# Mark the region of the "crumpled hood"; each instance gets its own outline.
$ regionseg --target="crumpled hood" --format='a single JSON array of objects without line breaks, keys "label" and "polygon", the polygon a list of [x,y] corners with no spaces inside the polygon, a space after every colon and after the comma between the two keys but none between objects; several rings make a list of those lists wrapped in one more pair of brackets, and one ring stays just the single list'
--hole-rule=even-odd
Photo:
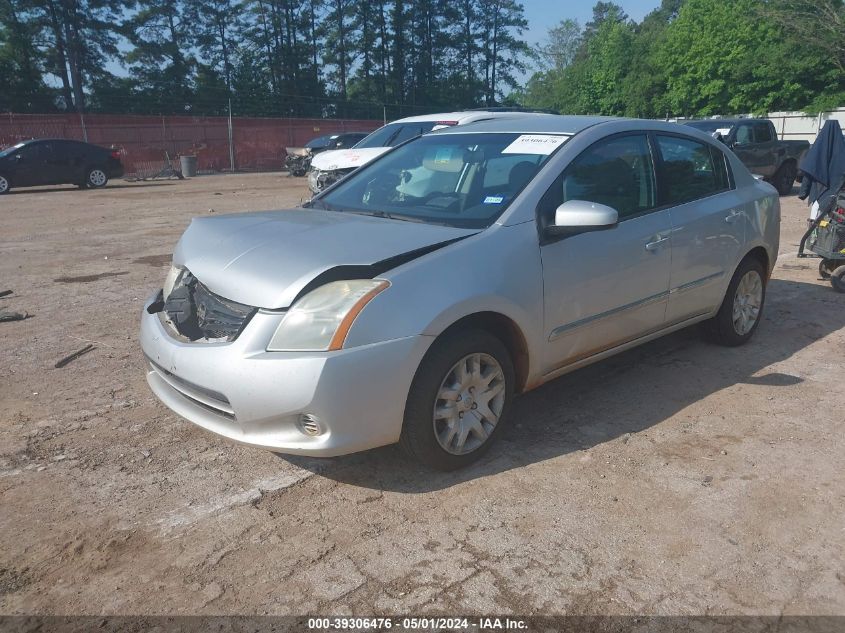
[{"label": "crumpled hood", "polygon": [[173,260],[175,265],[185,267],[212,292],[233,301],[253,306],[274,309],[289,307],[303,288],[322,273],[338,266],[367,266],[414,251],[474,234],[478,231],[394,220],[354,214],[307,209],[290,210],[194,218],[175,249]]},{"label": "crumpled hood", "polygon": [[333,150],[322,152],[313,157],[311,163],[312,168],[322,171],[331,171],[342,169],[356,168],[366,164],[387,151],[392,148],[386,147],[377,147],[373,148],[365,148],[357,149],[353,148],[341,150]]}]

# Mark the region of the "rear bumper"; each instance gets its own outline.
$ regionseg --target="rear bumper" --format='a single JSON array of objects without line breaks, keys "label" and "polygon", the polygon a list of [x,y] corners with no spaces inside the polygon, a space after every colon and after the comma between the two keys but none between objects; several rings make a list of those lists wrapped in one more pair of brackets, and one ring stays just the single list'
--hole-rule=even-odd
[{"label": "rear bumper", "polygon": [[[292,353],[264,351],[280,319],[278,315],[260,313],[255,315],[238,339],[230,343],[187,343],[173,338],[157,315],[146,312],[142,312],[141,345],[147,360],[147,381],[154,394],[176,413],[205,429],[235,441],[279,452],[312,456],[331,456],[355,452],[396,442],[399,438],[408,391],[417,368],[431,341],[430,337],[416,336],[335,352]],[[306,413],[317,417],[325,431],[320,436],[309,436],[299,429],[300,417]]]}]

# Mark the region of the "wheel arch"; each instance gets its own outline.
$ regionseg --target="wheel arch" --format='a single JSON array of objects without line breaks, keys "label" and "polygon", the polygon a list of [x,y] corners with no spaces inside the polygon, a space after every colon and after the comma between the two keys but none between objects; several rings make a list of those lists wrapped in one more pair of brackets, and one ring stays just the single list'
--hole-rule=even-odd
[{"label": "wheel arch", "polygon": [[482,311],[467,315],[454,322],[442,331],[437,337],[438,339],[462,329],[480,329],[488,332],[497,338],[505,345],[509,352],[513,363],[516,380],[514,392],[519,393],[525,390],[530,368],[530,355],[527,340],[521,329],[513,319],[501,313],[492,311]]},{"label": "wheel arch", "polygon": [[767,280],[771,276],[772,268],[770,265],[771,262],[769,254],[765,247],[759,245],[754,247],[737,263],[737,269],[743,260],[750,258],[756,259],[762,266],[765,272]]}]

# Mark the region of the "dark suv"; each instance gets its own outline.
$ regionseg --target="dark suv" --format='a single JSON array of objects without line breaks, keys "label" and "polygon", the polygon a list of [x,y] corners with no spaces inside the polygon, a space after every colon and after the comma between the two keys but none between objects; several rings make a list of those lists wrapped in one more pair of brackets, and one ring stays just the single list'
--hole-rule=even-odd
[{"label": "dark suv", "polygon": [[6,193],[13,187],[66,184],[74,184],[82,188],[100,188],[105,186],[109,179],[123,176],[124,170],[118,152],[80,141],[59,139],[40,139],[19,143],[0,152],[0,194]]}]

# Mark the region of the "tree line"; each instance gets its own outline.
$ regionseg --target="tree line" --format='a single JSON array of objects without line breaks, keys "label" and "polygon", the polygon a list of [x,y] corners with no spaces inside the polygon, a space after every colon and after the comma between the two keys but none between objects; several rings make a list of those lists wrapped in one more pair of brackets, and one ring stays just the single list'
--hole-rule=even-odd
[{"label": "tree line", "polygon": [[618,4],[600,1],[594,6],[592,20],[582,27],[576,20],[565,20],[550,30],[548,40],[539,50],[543,66],[515,96],[527,104],[575,114],[600,114],[654,118],[793,110],[821,111],[845,105],[845,7],[842,0],[665,0],[639,23],[630,19]]},{"label": "tree line", "polygon": [[0,0],[0,66],[5,86],[0,92],[0,110],[23,112],[60,111],[95,111],[125,113],[226,114],[230,105],[236,115],[363,116],[369,118],[495,104],[518,85],[516,79],[533,53],[521,36],[527,25],[522,4],[511,0],[127,0]]},{"label": "tree line", "polygon": [[573,114],[605,114],[656,118],[786,110],[820,111],[845,104],[845,3],[841,0],[666,0],[637,23],[617,3],[598,1],[586,25],[567,18],[549,30],[547,42],[535,48],[523,41],[527,25],[522,2],[507,0],[0,0],[0,112],[98,111],[116,113],[222,115],[232,111],[235,115],[394,118],[411,114],[499,104],[522,105]]}]

